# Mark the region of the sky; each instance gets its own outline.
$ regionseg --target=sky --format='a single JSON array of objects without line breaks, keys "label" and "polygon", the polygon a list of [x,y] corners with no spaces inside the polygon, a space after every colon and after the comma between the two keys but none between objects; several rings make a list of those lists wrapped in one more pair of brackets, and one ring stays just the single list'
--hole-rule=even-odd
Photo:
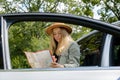
[{"label": "sky", "polygon": [[97,10],[101,8],[100,6],[97,7],[96,5],[94,9],[93,8],[94,16],[93,18],[96,19],[100,19],[100,17],[97,13]]}]

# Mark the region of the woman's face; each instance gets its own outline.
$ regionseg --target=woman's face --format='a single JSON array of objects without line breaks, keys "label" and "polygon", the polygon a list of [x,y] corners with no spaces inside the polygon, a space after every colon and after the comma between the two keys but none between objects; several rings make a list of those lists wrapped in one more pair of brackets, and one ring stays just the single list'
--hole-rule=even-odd
[{"label": "woman's face", "polygon": [[53,36],[55,40],[59,43],[61,41],[62,37],[61,29],[59,28],[54,28],[53,31]]}]

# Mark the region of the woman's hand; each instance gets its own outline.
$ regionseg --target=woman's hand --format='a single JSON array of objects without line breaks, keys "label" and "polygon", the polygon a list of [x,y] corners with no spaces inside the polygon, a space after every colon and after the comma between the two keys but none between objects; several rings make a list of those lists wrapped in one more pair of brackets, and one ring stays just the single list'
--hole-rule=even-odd
[{"label": "woman's hand", "polygon": [[53,68],[64,68],[64,66],[60,64],[56,63],[57,59],[57,58],[54,57],[56,56],[52,56],[53,61],[50,66]]},{"label": "woman's hand", "polygon": [[56,56],[52,56],[53,62],[56,62],[57,60],[58,59],[54,57]]},{"label": "woman's hand", "polygon": [[51,65],[52,68],[64,68],[64,65],[59,64],[55,62],[52,62]]}]

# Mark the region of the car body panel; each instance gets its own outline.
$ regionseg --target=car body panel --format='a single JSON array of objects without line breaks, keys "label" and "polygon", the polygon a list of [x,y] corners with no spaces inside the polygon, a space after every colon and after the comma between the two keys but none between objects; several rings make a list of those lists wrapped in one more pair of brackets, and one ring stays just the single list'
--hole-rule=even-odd
[{"label": "car body panel", "polygon": [[2,72],[1,70],[0,74],[1,78],[0,76],[0,80],[27,80],[25,79],[32,80],[54,80],[58,79],[56,80],[90,80],[88,79],[95,80],[118,80],[120,77],[120,70],[108,69],[97,69],[89,68],[88,66],[88,69],[84,69],[84,68],[73,70],[72,68],[71,72],[69,69],[69,71],[65,70],[58,71],[54,70],[56,71],[52,70],[54,71],[46,71],[42,70],[44,71],[36,70],[22,70],[4,71]]}]

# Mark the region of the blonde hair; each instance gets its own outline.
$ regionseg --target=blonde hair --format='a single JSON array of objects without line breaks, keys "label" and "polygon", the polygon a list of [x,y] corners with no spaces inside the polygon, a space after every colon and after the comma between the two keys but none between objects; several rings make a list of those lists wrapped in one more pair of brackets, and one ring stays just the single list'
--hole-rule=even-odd
[{"label": "blonde hair", "polygon": [[67,49],[68,49],[69,45],[74,41],[71,37],[69,33],[63,28],[60,28],[61,30],[62,39],[60,43],[58,45],[57,40],[56,42],[53,36],[53,34],[51,34],[51,43],[50,47],[52,51],[52,55],[54,52],[56,55],[60,55],[61,53]]}]

